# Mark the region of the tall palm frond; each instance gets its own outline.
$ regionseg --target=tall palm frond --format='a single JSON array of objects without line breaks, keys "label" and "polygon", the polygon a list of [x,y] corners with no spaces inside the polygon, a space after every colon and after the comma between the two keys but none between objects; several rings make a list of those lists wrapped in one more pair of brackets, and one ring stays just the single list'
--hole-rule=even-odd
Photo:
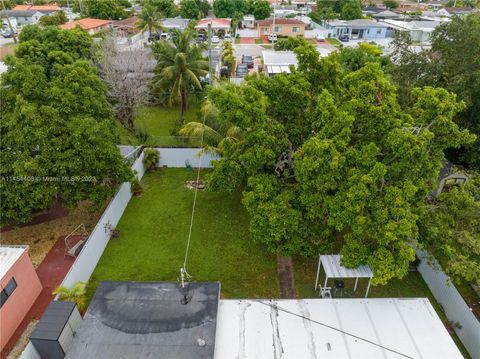
[{"label": "tall palm frond", "polygon": [[208,74],[208,63],[202,56],[202,47],[193,44],[193,36],[191,32],[187,31],[175,31],[172,35],[172,41],[162,40],[154,44],[152,48],[157,64],[155,71],[155,75],[152,83],[155,88],[166,94],[168,103],[171,104],[176,101],[180,100],[181,106],[181,114],[183,115],[187,107],[188,94],[194,91],[202,90],[202,85],[200,79]]},{"label": "tall palm frond", "polygon": [[148,3],[146,3],[143,7],[138,19],[136,26],[139,30],[144,31],[148,30],[150,34],[151,32],[162,28],[162,15],[155,7]]},{"label": "tall palm frond", "polygon": [[86,294],[86,290],[87,282],[77,282],[72,288],[68,288],[64,286],[61,286],[55,289],[52,294],[59,296],[59,300],[64,301],[71,301],[75,302],[79,310],[82,311],[86,308],[87,301]]}]

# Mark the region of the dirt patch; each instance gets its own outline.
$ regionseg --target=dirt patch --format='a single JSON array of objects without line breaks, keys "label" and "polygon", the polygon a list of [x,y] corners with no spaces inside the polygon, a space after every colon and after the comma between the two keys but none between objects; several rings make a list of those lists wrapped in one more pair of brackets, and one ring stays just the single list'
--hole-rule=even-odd
[{"label": "dirt patch", "polygon": [[[59,218],[65,217],[69,213],[68,209],[63,206],[59,203],[54,205],[54,206],[35,215],[33,217],[28,223],[23,224],[17,227],[23,227],[35,225],[50,221]],[[15,229],[16,227],[12,225],[3,226],[0,230],[0,232],[6,232]]]},{"label": "dirt patch", "polygon": [[67,235],[79,225],[83,223],[88,233],[92,231],[102,212],[92,213],[88,211],[88,202],[81,202],[77,208],[68,211],[66,216],[38,224],[14,229],[0,234],[0,243],[6,245],[29,245],[29,254],[33,264],[36,268],[40,264],[55,243],[58,238]]},{"label": "dirt patch", "polygon": [[185,188],[192,190],[197,189],[201,189],[202,191],[205,187],[205,185],[204,181],[200,180],[198,181],[192,180],[194,181],[186,181],[184,185]]}]

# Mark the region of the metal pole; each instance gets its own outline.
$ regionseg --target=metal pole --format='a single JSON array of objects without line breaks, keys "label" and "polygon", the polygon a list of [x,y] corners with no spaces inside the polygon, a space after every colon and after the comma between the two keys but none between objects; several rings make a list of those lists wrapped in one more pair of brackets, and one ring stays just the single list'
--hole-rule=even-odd
[{"label": "metal pole", "polygon": [[4,10],[6,14],[6,18],[9,26],[12,37],[14,41],[14,43],[17,43],[17,39],[11,23],[10,18],[8,15],[5,5],[4,0],[0,0],[2,1],[2,5]]},{"label": "metal pole", "polygon": [[365,298],[367,298],[369,291],[370,287],[370,283],[371,279],[370,277],[369,280],[365,296]]},{"label": "metal pole", "polygon": [[354,287],[354,291],[355,293],[357,286],[358,282],[358,278],[357,276]]},{"label": "metal pole", "polygon": [[317,272],[315,285],[315,289],[316,291],[318,287],[319,275],[321,267],[320,255],[319,257],[317,269]]},{"label": "metal pole", "polygon": [[326,287],[328,279],[328,276],[326,276],[324,287]]},{"label": "metal pole", "polygon": [[209,65],[209,83],[211,86],[213,82],[212,69],[212,60],[211,41],[211,21],[208,25],[208,47]]},{"label": "metal pole", "polygon": [[[276,5],[276,1],[274,2],[273,15],[273,20],[272,29],[272,33],[275,34],[275,13]],[[272,45],[272,50],[275,51],[274,44],[274,38],[272,35],[272,41],[271,39]]]}]

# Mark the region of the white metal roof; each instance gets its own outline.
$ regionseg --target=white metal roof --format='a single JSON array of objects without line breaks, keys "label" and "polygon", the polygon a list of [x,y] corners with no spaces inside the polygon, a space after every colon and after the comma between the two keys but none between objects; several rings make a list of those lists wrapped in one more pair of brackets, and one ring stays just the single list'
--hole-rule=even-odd
[{"label": "white metal roof", "polygon": [[[215,359],[359,359],[400,359],[405,357],[428,359],[460,359],[462,356],[427,298],[397,299],[375,298],[377,299],[322,299],[265,301],[247,300],[221,300],[218,309],[215,345]],[[344,333],[352,334],[361,338],[355,338]],[[315,322],[319,322],[332,327],[323,326]],[[331,328],[341,329],[343,333]],[[391,350],[384,349],[378,345]]]},{"label": "white metal roof", "polygon": [[291,65],[297,68],[298,63],[296,55],[293,51],[274,51],[266,50],[262,52],[263,62],[265,66],[273,65],[280,66],[285,66],[287,67]]},{"label": "white metal roof", "polygon": [[340,264],[341,259],[341,255],[320,255],[320,260],[326,274],[328,278],[373,278],[373,272],[368,265],[362,265],[354,269],[350,269],[345,267]]},{"label": "white metal roof", "polygon": [[28,246],[14,246],[0,245],[0,278],[3,278],[10,269],[20,257],[28,248]]}]

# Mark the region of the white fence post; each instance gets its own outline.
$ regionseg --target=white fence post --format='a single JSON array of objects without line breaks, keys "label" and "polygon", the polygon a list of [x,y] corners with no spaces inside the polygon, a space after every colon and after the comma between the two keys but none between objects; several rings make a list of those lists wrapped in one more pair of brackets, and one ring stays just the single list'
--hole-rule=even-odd
[{"label": "white fence post", "polygon": [[418,269],[432,293],[445,312],[448,319],[453,323],[459,325],[453,325],[454,330],[473,359],[480,359],[480,323],[471,310],[463,298],[445,273],[441,270],[440,265],[435,260],[431,266],[427,261],[427,254],[422,251],[417,251],[417,255],[421,260]]}]

